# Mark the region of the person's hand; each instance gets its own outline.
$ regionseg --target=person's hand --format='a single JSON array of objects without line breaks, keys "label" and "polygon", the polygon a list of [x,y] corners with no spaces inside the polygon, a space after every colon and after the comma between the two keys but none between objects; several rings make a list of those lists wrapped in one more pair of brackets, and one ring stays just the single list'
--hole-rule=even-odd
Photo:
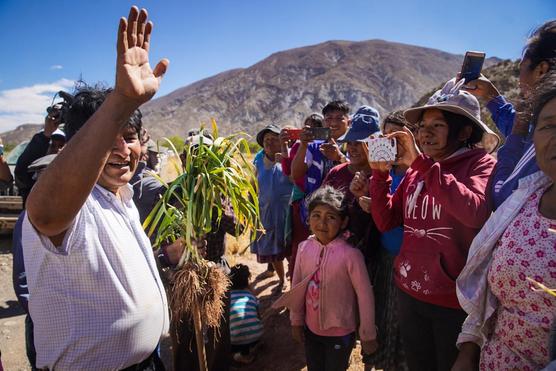
[{"label": "person's hand", "polygon": [[303,129],[303,130],[300,135],[300,140],[301,144],[306,146],[311,142],[314,140],[314,136],[311,130],[311,127],[309,126],[305,126]]},{"label": "person's hand", "polygon": [[279,152],[275,154],[275,162],[277,163],[279,163],[284,159],[288,157],[283,155],[285,154]]},{"label": "person's hand", "polygon": [[372,354],[376,352],[378,348],[378,343],[376,339],[375,340],[365,341],[361,341],[361,345],[363,353],[368,355]]},{"label": "person's hand", "polygon": [[144,8],[139,12],[138,7],[132,6],[127,21],[123,16],[120,20],[118,32],[117,49],[116,78],[114,93],[123,97],[138,107],[143,103],[151,99],[154,94],[158,91],[161,80],[167,69],[169,62],[167,59],[162,59],[152,71],[149,62],[149,52],[151,35],[153,28],[153,23],[147,20],[147,12]]},{"label": "person's hand", "polygon": [[341,152],[339,147],[336,142],[333,138],[330,138],[329,142],[325,143],[322,143],[319,148],[319,149],[323,155],[327,158],[332,161],[336,161],[336,162],[340,161],[343,156],[342,152]]},{"label": "person's hand", "polygon": [[460,346],[460,350],[455,362],[450,371],[471,371],[479,369],[480,349],[477,344],[472,343],[468,342],[464,343]]},{"label": "person's hand", "polygon": [[367,196],[360,196],[358,199],[358,203],[362,210],[365,212],[370,214],[371,212],[371,198]]},{"label": "person's hand", "polygon": [[415,139],[411,131],[405,127],[401,130],[403,131],[398,131],[391,134],[386,137],[391,138],[396,138],[398,147],[398,155],[396,163],[404,166],[410,167],[413,162],[421,153],[415,141]]},{"label": "person's hand", "polygon": [[171,244],[163,246],[162,248],[168,260],[171,265],[177,265],[182,255],[185,248],[184,240],[183,238],[179,238]]},{"label": "person's hand", "polygon": [[279,136],[279,140],[281,144],[286,144],[290,141],[288,129],[294,129],[294,127],[292,126],[286,126],[282,129],[281,130]]},{"label": "person's hand", "polygon": [[478,98],[488,102],[501,94],[491,81],[481,74],[479,78],[475,80],[467,82],[466,84],[462,86],[462,89],[477,97]]},{"label": "person's hand", "polygon": [[531,120],[532,120],[531,109],[527,103],[526,99],[521,96],[515,107],[516,113],[513,124],[511,133],[515,135],[526,137],[529,133],[529,128]]},{"label": "person's hand", "polygon": [[52,109],[50,113],[49,112],[45,118],[44,126],[44,130],[43,133],[45,137],[50,138],[53,133],[59,126],[61,122],[61,111],[57,109]]},{"label": "person's hand", "polygon": [[350,184],[349,190],[355,197],[368,196],[368,178],[364,173],[360,172],[356,172]]},{"label": "person's hand", "polygon": [[304,330],[303,326],[292,326],[292,336],[295,341],[301,344],[304,344],[305,340]]},{"label": "person's hand", "polygon": [[200,238],[192,240],[192,244],[197,250],[200,256],[205,259],[207,256],[207,250],[208,244],[206,239],[202,238]]},{"label": "person's hand", "polygon": [[393,164],[391,163],[393,162],[384,161],[380,161],[382,162],[369,162],[369,165],[372,170],[374,170],[382,172],[389,172],[391,169]]}]

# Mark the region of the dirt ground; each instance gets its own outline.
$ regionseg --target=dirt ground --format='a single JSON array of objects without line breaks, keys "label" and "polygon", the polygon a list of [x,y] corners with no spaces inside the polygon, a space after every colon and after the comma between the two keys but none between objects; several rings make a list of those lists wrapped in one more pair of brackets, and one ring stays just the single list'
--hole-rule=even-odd
[{"label": "dirt ground", "polygon": [[[263,315],[264,329],[263,344],[254,362],[247,366],[234,366],[233,370],[256,371],[271,370],[289,371],[306,370],[303,347],[293,341],[290,335],[290,329],[287,311],[283,311],[279,313],[269,312],[265,313],[277,296],[271,292],[279,280],[275,277],[255,282],[254,287],[260,301],[260,308]],[[12,285],[11,235],[2,235],[0,239],[0,350],[2,354],[2,362],[6,371],[23,371],[30,370],[25,351],[24,326],[24,312],[18,303]],[[253,256],[248,253],[241,255],[233,255],[229,257],[230,263],[241,263],[249,265],[253,278],[266,269],[266,265],[258,264]],[[162,357],[167,366],[168,370],[171,370],[171,347],[167,338],[162,340]],[[350,370],[364,370],[360,355],[360,349],[358,345],[352,353]]]}]

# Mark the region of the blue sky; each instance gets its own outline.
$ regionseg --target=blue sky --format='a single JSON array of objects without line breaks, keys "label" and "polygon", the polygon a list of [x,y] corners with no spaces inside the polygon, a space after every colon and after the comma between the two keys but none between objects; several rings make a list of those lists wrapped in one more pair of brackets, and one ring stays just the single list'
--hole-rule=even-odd
[{"label": "blue sky", "polygon": [[527,35],[533,28],[556,16],[556,0],[462,0],[458,1],[364,0],[221,0],[211,1],[171,0],[132,1],[122,0],[0,0],[0,23],[4,28],[0,40],[3,49],[0,64],[0,133],[27,122],[42,123],[45,108],[57,90],[72,88],[73,81],[81,77],[88,82],[103,81],[109,85],[113,83],[117,21],[120,16],[127,16],[130,4],[146,7],[155,25],[151,53],[152,64],[163,56],[169,58],[171,63],[158,97],[195,81],[232,68],[247,67],[277,51],[314,44],[330,40],[367,40],[376,38],[430,47],[462,55],[467,50],[483,50],[490,56],[515,59],[519,57]]}]

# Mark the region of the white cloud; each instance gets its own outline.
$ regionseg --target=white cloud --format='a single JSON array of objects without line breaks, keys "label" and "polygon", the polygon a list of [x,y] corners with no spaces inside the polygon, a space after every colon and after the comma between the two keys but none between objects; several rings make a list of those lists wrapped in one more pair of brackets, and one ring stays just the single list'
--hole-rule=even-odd
[{"label": "white cloud", "polygon": [[49,68],[52,70],[59,70],[63,69],[63,66],[61,65],[53,65]]},{"label": "white cloud", "polygon": [[74,81],[64,78],[52,83],[44,84],[38,84],[31,86],[4,90],[0,90],[0,132],[11,130],[24,123],[35,123],[39,124],[43,122],[47,107],[51,104],[54,94],[59,91],[68,89],[74,87]]}]

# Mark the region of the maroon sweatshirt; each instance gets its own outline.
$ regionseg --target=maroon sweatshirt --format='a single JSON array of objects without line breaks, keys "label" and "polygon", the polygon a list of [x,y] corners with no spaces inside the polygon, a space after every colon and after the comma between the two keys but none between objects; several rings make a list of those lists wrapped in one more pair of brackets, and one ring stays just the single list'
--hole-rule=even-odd
[{"label": "maroon sweatshirt", "polygon": [[412,164],[394,195],[390,196],[389,192],[391,180],[388,173],[373,171],[370,183],[370,191],[372,199],[372,216],[379,230],[386,231],[403,224],[404,234],[401,250],[394,263],[394,275],[397,286],[402,290],[418,300],[445,307],[460,308],[456,295],[455,281],[466,262],[469,247],[472,241],[491,213],[485,194],[487,183],[496,162],[494,158],[481,149],[473,149],[436,163],[426,155],[419,156]]}]

